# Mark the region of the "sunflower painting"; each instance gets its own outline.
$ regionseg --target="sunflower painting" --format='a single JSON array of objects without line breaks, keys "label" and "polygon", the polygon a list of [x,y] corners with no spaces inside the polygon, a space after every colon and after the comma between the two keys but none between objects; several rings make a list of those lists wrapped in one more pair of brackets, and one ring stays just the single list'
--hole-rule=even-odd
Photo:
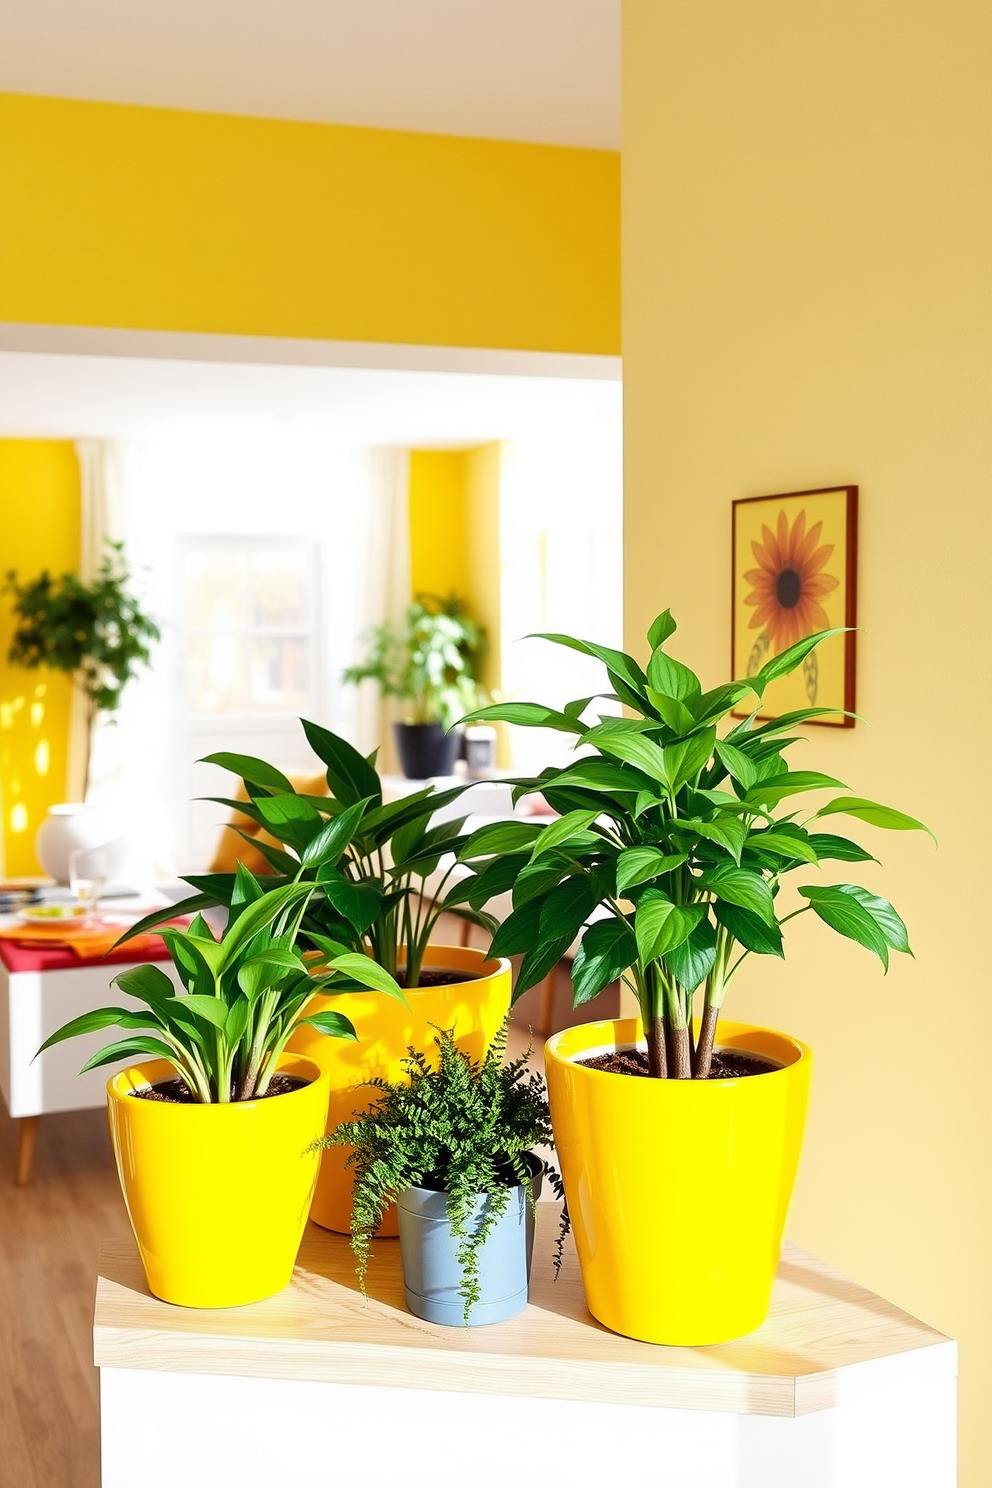
[{"label": "sunflower painting", "polygon": [[[733,503],[733,676],[750,676],[774,656],[814,631],[855,625],[857,487],[850,486],[739,500]],[[797,708],[813,706],[838,709],[836,717],[824,716],[822,722],[848,728],[855,721],[842,715],[854,709],[855,637],[853,632],[824,641],[808,658],[800,670],[766,688],[761,717],[773,717]]]}]

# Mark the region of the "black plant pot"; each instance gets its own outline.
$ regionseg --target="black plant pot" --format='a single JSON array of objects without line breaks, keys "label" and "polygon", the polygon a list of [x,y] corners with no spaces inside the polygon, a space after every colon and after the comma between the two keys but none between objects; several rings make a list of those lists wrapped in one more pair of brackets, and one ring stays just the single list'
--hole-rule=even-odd
[{"label": "black plant pot", "polygon": [[394,729],[401,765],[406,778],[425,779],[436,776],[448,776],[452,774],[461,743],[461,733],[458,729],[447,733],[440,723],[394,723]]}]

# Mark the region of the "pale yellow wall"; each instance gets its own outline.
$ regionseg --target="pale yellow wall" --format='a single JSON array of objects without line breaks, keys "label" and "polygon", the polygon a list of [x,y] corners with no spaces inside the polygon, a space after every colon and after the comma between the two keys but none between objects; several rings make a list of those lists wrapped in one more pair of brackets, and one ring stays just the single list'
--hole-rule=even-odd
[{"label": "pale yellow wall", "polygon": [[409,509],[412,593],[416,594],[424,591],[445,597],[453,591],[463,598],[469,598],[467,564],[467,452],[463,450],[431,450],[410,450],[409,483]]},{"label": "pale yellow wall", "polygon": [[813,1044],[817,1061],[808,1142],[790,1229],[796,1239],[961,1341],[962,1477],[965,1488],[992,1483],[992,1085],[984,1068],[992,1037],[988,937],[991,871],[986,764],[991,733],[989,556],[992,551],[992,9],[985,0],[624,0],[624,303],[627,637],[639,652],[649,618],[670,603],[680,623],[680,651],[712,684],[727,678],[730,616],[730,504],[733,498],[856,481],[861,489],[859,707],[869,721],[848,732],[819,730],[797,757],[928,820],[940,839],[939,852],[919,836],[860,831],[885,868],[837,874],[887,892],[908,920],[917,960],[899,957],[886,980],[869,954],[804,919],[793,925],[788,962],[753,961],[729,1003],[734,1012],[789,1029]]},{"label": "pale yellow wall", "polygon": [[0,320],[185,331],[615,354],[619,349],[619,158],[610,152],[0,94]]},{"label": "pale yellow wall", "polygon": [[[65,799],[71,684],[63,674],[12,667],[6,660],[15,624],[10,594],[0,598],[0,808],[2,812],[3,873],[13,876],[39,872],[34,852],[34,836],[49,806]],[[16,570],[22,581],[34,578],[46,567],[54,576],[78,567],[80,546],[80,478],[77,458],[71,442],[0,440],[0,573]]]}]

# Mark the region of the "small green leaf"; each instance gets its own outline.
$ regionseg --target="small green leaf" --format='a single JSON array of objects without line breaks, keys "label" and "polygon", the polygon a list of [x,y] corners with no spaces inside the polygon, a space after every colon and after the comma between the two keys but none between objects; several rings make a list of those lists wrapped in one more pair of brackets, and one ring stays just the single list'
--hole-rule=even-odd
[{"label": "small green leaf", "polygon": [[220,998],[199,994],[188,994],[174,999],[169,1006],[169,1011],[174,1006],[177,1011],[195,1013],[218,1028],[224,1029],[227,1019],[228,1011],[227,1004]]},{"label": "small green leaf", "polygon": [[543,727],[576,735],[584,734],[586,727],[575,717],[535,703],[525,702],[511,702],[491,705],[474,711],[465,716],[464,722],[491,721],[500,721],[520,726]]},{"label": "small green leaf", "polygon": [[688,832],[712,842],[729,853],[738,865],[748,834],[748,828],[744,822],[731,818],[707,823],[697,819],[678,820],[671,824],[673,832],[680,835],[684,832]]},{"label": "small green leaf", "polygon": [[309,866],[320,864],[335,864],[340,860],[350,843],[361,821],[364,812],[369,804],[369,798],[356,803],[325,823],[308,842],[302,852],[302,864]]},{"label": "small green leaf", "polygon": [[775,923],[774,903],[770,887],[760,874],[742,868],[720,865],[704,872],[697,880],[699,887],[710,890],[718,899],[750,911],[770,925]]},{"label": "small green leaf", "polygon": [[811,839],[804,834],[799,835],[801,829],[797,829],[797,836],[785,830],[787,824],[783,824],[779,829],[753,833],[748,838],[747,847],[771,853],[775,855],[809,863],[814,866],[818,863],[820,857]]},{"label": "small green leaf", "polygon": [[856,900],[869,914],[878,926],[890,947],[898,951],[912,956],[907,930],[904,922],[889,901],[879,896],[872,894],[860,886],[844,884],[836,887]]},{"label": "small green leaf", "polygon": [[616,880],[617,893],[621,894],[638,884],[672,871],[687,861],[688,853],[671,854],[653,846],[639,846],[624,850],[617,859]]},{"label": "small green leaf", "polygon": [[647,690],[648,701],[667,726],[680,736],[689,735],[697,725],[695,717],[681,701],[658,692],[649,686]]},{"label": "small green leaf", "polygon": [[[121,1020],[128,1016],[129,1010],[117,1007],[109,1007],[88,1012],[68,1022],[58,1029],[43,1042],[34,1057],[56,1044],[75,1037],[102,1030],[112,1026],[121,1026]],[[170,993],[175,992],[170,983]]]},{"label": "small green leaf", "polygon": [[637,958],[637,942],[626,921],[612,917],[606,920],[597,921],[586,930],[574,960],[572,970],[573,1005],[577,1007],[587,1003],[608,985],[617,979]]},{"label": "small green leaf", "polygon": [[370,879],[354,881],[346,877],[339,868],[323,864],[317,871],[317,880],[328,900],[339,913],[345,917],[359,935],[363,934],[379,916],[382,907],[383,891],[379,882]]},{"label": "small green leaf", "polygon": [[327,768],[327,782],[335,798],[347,807],[370,797],[377,803],[381,802],[381,786],[375,768],[344,739],[305,719],[300,720],[311,747]]},{"label": "small green leaf", "polygon": [[566,950],[576,936],[595,905],[597,897],[592,889],[588,876],[570,877],[553,889],[544,901],[539,922],[539,944],[554,940],[564,940]]},{"label": "small green leaf", "polygon": [[831,776],[815,771],[786,771],[773,774],[769,779],[761,781],[748,792],[746,798],[748,803],[772,805],[789,796],[813,790],[844,788],[844,783]]},{"label": "small green leaf", "polygon": [[678,946],[665,953],[663,959],[666,966],[682,987],[690,993],[696,991],[712,969],[716,958],[716,931],[707,917],[695,927],[689,937]]},{"label": "small green leaf", "polygon": [[516,853],[525,848],[530,849],[537,838],[545,828],[535,822],[515,821],[490,822],[472,832],[459,849],[458,856],[463,860],[494,854]]},{"label": "small green leaf", "polygon": [[535,946],[524,956],[514,985],[513,999],[514,1003],[529,989],[545,979],[568,949],[572,937],[561,937],[556,939],[546,940]]},{"label": "small green leaf", "polygon": [[702,689],[698,678],[688,667],[668,656],[662,649],[656,649],[652,654],[647,671],[647,683],[653,690],[687,704],[691,708],[701,695]]},{"label": "small green leaf", "polygon": [[663,646],[665,642],[675,633],[677,626],[670,609],[665,609],[652,623],[647,634],[648,643],[653,651]]},{"label": "small green leaf", "polygon": [[854,940],[877,955],[887,972],[888,966],[888,941],[872,914],[860,903],[842,888],[837,886],[805,886],[799,888],[799,893],[809,901],[811,907],[821,920],[839,933]]},{"label": "small green leaf", "polygon": [[688,738],[666,746],[663,751],[663,776],[674,797],[684,785],[694,780],[711,756],[715,741],[715,728],[711,726]]},{"label": "small green leaf", "polygon": [[327,964],[330,969],[341,972],[368,989],[382,992],[407,1006],[407,1000],[397,981],[382,967],[362,953],[346,953],[330,960]]},{"label": "small green leaf", "polygon": [[538,857],[552,848],[568,841],[575,833],[582,832],[594,822],[600,813],[596,811],[573,810],[550,824],[544,827],[537,839],[531,852],[531,860],[535,861]]},{"label": "small green leaf", "polygon": [[317,1029],[321,1033],[331,1037],[358,1042],[358,1035],[351,1021],[343,1014],[330,1009],[307,1016],[299,1020],[299,1025],[308,1025]]},{"label": "small green leaf", "polygon": [[746,792],[758,781],[758,767],[741,749],[722,741],[716,744],[715,753],[732,778],[740,783]]},{"label": "small green leaf", "polygon": [[116,1042],[103,1048],[82,1066],[80,1074],[102,1066],[135,1056],[144,1055],[169,1061],[175,1068],[175,1055],[166,1043],[151,1036],[138,1036]]},{"label": "small green leaf", "polygon": [[784,958],[781,930],[777,924],[770,925],[757,916],[738,906],[719,901],[713,907],[715,919],[729,931],[730,935],[748,950],[758,954],[770,954]]},{"label": "small green leaf", "polygon": [[819,817],[840,813],[846,814],[876,826],[893,830],[921,830],[928,833],[936,844],[936,839],[932,831],[921,821],[894,809],[866,799],[855,797],[838,797],[815,813]]},{"label": "small green leaf", "polygon": [[116,985],[126,994],[139,999],[154,1007],[175,996],[176,988],[173,982],[160,967],[147,963],[132,967],[115,975],[111,981],[111,985]]},{"label": "small green leaf", "polygon": [[751,681],[760,698],[769,683],[788,674],[797,669],[816,646],[829,637],[845,633],[848,627],[835,627],[803,638],[767,662]]},{"label": "small green leaf", "polygon": [[240,777],[247,783],[279,792],[294,793],[294,788],[286,776],[272,765],[260,759],[250,756],[226,752],[218,752],[207,756],[198,762],[213,764]]},{"label": "small green leaf", "polygon": [[831,860],[856,862],[878,860],[857,843],[843,837],[832,834],[818,834],[809,835],[809,842],[816,854],[818,860]]},{"label": "small green leaf", "polygon": [[684,941],[708,911],[705,905],[678,906],[661,890],[649,889],[638,900],[634,923],[634,927],[640,962],[645,966]]}]

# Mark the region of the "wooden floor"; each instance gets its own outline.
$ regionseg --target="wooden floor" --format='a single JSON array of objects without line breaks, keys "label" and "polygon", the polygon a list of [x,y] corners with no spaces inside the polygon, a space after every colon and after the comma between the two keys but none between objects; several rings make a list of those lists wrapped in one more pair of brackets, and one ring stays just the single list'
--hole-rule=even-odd
[{"label": "wooden floor", "polygon": [[99,1488],[98,1376],[92,1362],[92,1314],[100,1244],[108,1235],[123,1238],[130,1234],[112,1158],[105,1112],[99,1110],[48,1116],[41,1120],[32,1181],[27,1187],[14,1187],[15,1129],[0,1101],[0,1488]]}]

